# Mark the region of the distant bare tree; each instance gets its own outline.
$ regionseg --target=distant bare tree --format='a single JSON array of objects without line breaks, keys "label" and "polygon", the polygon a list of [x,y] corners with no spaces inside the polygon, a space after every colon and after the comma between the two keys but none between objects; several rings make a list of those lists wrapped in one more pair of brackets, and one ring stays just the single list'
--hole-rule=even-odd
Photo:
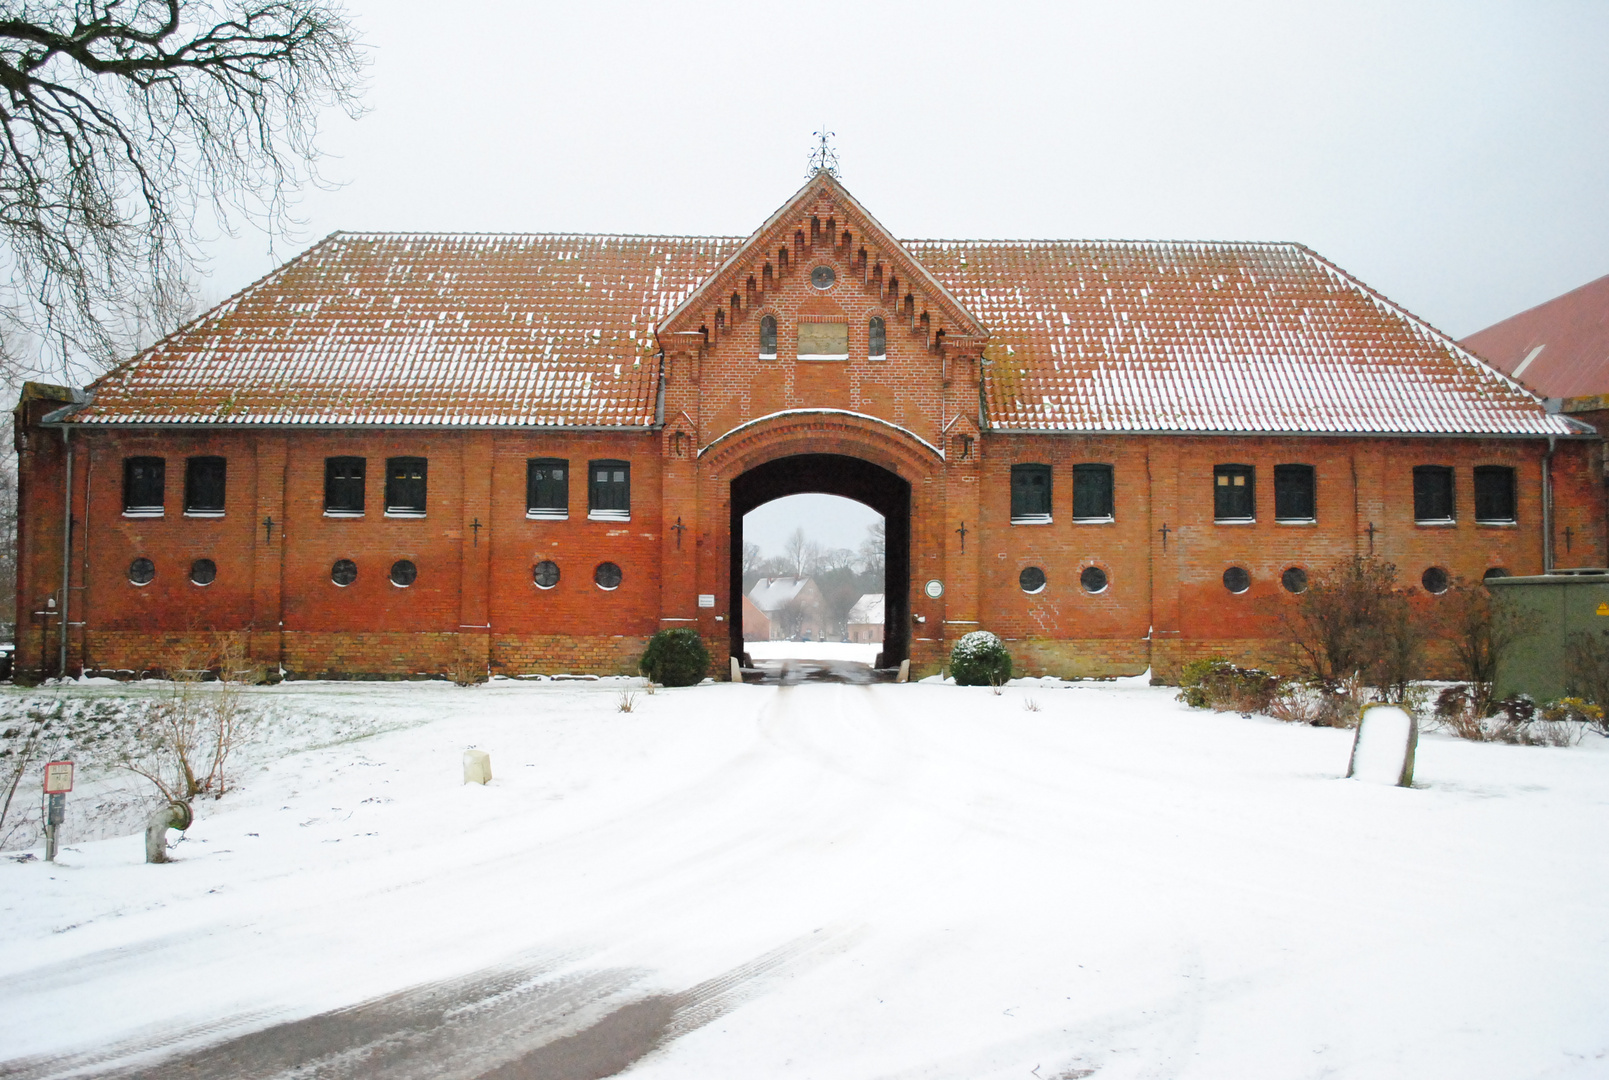
[{"label": "distant bare tree", "polygon": [[758,544],[746,541],[743,545],[741,554],[742,558],[742,574],[746,577],[761,567],[762,554]]},{"label": "distant bare tree", "polygon": [[5,272],[0,289],[0,337],[14,362],[23,349],[101,365],[122,357],[145,330],[166,328],[190,306],[189,272],[197,263],[208,216],[226,226],[242,217],[278,236],[290,225],[289,207],[296,188],[318,179],[315,137],[320,114],[332,105],[358,116],[357,95],[363,64],[352,29],[337,4],[322,0],[0,0],[0,246]]},{"label": "distant bare tree", "polygon": [[868,526],[867,533],[860,546],[859,559],[862,572],[866,574],[874,574],[878,577],[883,577],[886,558],[886,523],[882,518]]},{"label": "distant bare tree", "polygon": [[815,542],[808,539],[802,528],[796,528],[784,542],[782,559],[788,573],[796,577],[803,577],[809,574],[819,553],[819,547]]}]

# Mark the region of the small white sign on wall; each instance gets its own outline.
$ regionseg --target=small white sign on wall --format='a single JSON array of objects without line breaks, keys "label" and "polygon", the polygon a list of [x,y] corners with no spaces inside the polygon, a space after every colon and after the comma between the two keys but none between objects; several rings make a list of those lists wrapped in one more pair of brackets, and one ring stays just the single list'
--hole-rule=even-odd
[{"label": "small white sign on wall", "polygon": [[715,598],[714,594],[699,594],[698,599],[698,606],[701,608],[713,608],[715,605]]}]

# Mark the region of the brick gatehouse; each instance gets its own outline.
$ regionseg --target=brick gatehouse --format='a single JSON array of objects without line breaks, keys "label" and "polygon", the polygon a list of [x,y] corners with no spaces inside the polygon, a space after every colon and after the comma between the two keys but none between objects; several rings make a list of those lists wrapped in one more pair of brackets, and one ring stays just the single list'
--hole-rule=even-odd
[{"label": "brick gatehouse", "polygon": [[1449,578],[1604,564],[1601,440],[1310,250],[1294,244],[897,241],[829,173],[820,171],[750,237],[336,234],[83,390],[29,384],[17,409],[20,476],[18,667],[23,675],[154,670],[176,646],[220,630],[247,631],[254,658],[296,676],[627,671],[658,627],[697,627],[719,661],[739,647],[741,514],[779,495],[818,490],[861,499],[888,517],[885,659],[933,672],[957,636],[982,626],[1010,639],[1021,670],[1072,676],[1176,672],[1183,659],[1210,652],[1278,664],[1274,610],[1316,568],[1370,550],[1394,562],[1431,604]]}]

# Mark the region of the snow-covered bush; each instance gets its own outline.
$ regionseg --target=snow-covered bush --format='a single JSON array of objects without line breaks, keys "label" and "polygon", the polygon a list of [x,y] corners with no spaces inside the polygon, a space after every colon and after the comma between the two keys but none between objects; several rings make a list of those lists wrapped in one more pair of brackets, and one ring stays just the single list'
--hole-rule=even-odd
[{"label": "snow-covered bush", "polygon": [[981,630],[968,633],[958,640],[950,656],[950,673],[958,685],[989,685],[998,686],[1010,679],[1012,670],[1011,657],[1003,642],[993,633]]},{"label": "snow-covered bush", "polygon": [[668,686],[688,686],[697,684],[705,677],[709,664],[709,653],[697,632],[689,628],[661,629],[654,634],[640,662],[641,671],[652,681]]}]

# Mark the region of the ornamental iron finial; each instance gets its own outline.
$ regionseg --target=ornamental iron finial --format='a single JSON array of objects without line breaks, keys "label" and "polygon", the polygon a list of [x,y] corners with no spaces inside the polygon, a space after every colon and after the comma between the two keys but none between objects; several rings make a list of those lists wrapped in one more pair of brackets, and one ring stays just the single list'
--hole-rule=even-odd
[{"label": "ornamental iron finial", "polygon": [[835,137],[835,132],[827,130],[824,124],[821,129],[813,133],[818,141],[811,154],[806,176],[808,180],[823,171],[838,179],[839,160],[837,154],[828,141]]}]

